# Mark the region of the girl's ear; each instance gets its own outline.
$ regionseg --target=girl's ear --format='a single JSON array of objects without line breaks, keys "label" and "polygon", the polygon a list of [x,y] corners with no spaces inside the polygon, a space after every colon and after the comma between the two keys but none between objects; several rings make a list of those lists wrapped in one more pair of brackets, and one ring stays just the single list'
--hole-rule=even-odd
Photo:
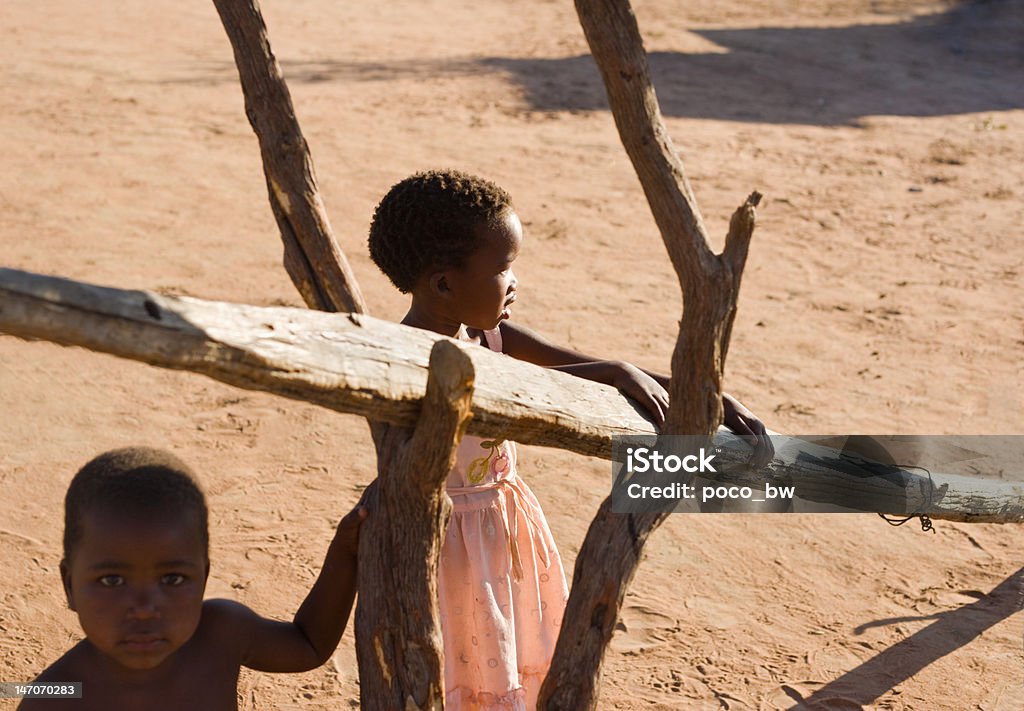
[{"label": "girl's ear", "polygon": [[429,283],[431,293],[437,296],[446,296],[451,292],[447,272],[436,272],[430,276]]},{"label": "girl's ear", "polygon": [[75,605],[73,599],[71,580],[68,562],[64,559],[62,559],[59,565],[60,574],[69,610],[76,611]]}]

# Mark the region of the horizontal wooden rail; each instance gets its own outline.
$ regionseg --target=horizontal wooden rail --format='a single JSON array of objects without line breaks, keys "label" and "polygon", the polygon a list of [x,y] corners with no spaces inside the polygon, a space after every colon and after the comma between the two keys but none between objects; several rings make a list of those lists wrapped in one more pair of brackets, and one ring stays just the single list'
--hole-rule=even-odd
[{"label": "horizontal wooden rail", "polygon": [[[110,288],[0,267],[0,332],[86,348],[163,367],[199,373],[241,388],[265,391],[378,421],[414,426],[425,392],[431,347],[443,336],[357,314],[336,314],[286,307],[260,307]],[[612,459],[612,438],[618,435],[654,435],[654,428],[633,403],[615,389],[448,339],[467,352],[477,377],[468,432]],[[894,468],[881,478],[851,471],[849,460],[835,450],[785,438],[777,441],[778,456],[766,470],[731,480],[751,482],[782,478],[796,486],[804,499],[857,510],[897,514],[913,513],[927,507],[933,519],[1005,522],[1024,520],[1024,485],[932,472],[930,479],[916,472]],[[714,440],[726,456],[745,457],[747,444],[723,428]]]}]

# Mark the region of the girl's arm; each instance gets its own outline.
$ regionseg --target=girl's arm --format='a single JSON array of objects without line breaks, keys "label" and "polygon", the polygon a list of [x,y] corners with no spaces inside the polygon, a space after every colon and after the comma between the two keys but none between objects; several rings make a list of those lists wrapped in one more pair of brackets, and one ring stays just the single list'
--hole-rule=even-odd
[{"label": "girl's arm", "polygon": [[[604,361],[552,343],[531,330],[507,320],[500,323],[503,351],[512,357],[617,387],[642,405],[651,415],[660,430],[668,410],[668,376],[640,369],[623,361]],[[751,463],[759,467],[768,463],[774,455],[774,448],[764,424],[745,406],[729,394],[723,392],[724,424],[739,435],[750,437],[754,450]]]},{"label": "girl's arm", "polygon": [[503,352],[515,358],[615,387],[634,399],[649,413],[659,429],[663,426],[668,409],[667,378],[663,385],[652,375],[626,362],[602,360],[570,349],[553,344],[531,330],[504,320],[500,325]]},{"label": "girl's arm", "polygon": [[601,360],[552,343],[533,331],[522,326],[506,320],[500,323],[502,350],[512,357],[546,367],[561,366],[593,362]]}]

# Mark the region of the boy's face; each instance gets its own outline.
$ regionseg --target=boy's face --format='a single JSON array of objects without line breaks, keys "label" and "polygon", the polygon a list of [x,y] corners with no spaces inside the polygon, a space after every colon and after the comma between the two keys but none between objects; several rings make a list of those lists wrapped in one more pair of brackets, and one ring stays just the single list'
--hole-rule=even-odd
[{"label": "boy's face", "polygon": [[512,263],[518,256],[523,239],[521,223],[515,212],[510,209],[497,226],[481,228],[481,245],[468,259],[465,266],[448,270],[448,283],[457,311],[456,318],[468,326],[483,330],[493,329],[502,320],[510,317],[510,308],[516,297],[518,282],[512,270]]},{"label": "boy's face", "polygon": [[98,651],[127,669],[142,670],[156,668],[187,642],[198,628],[208,569],[206,552],[199,530],[198,518],[194,513],[146,518],[123,519],[114,514],[86,511],[82,521],[82,535],[61,570],[69,607],[78,613],[80,623],[89,641]]}]

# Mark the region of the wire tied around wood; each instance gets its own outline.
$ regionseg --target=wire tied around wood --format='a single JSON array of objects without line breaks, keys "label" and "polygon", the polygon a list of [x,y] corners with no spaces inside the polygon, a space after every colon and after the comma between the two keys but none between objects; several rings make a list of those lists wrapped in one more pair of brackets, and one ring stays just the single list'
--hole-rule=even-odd
[{"label": "wire tied around wood", "polygon": [[[919,508],[919,510],[903,518],[893,517],[880,513],[878,515],[891,526],[900,526],[915,518],[920,518],[922,531],[935,533],[935,529],[931,518]],[[896,465],[902,469],[914,469],[924,471],[928,477],[928,487],[924,509],[930,511],[933,501],[933,494],[935,490],[935,486],[931,476],[930,470],[924,467],[911,465]]]}]

